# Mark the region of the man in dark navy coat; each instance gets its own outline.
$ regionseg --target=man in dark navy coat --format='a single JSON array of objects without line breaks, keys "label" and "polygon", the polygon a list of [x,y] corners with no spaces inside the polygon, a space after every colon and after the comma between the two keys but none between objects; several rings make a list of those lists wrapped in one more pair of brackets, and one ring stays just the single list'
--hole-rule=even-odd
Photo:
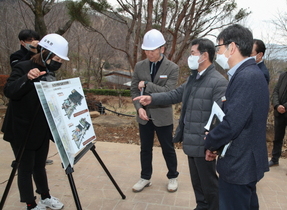
[{"label": "man in dark navy coat", "polygon": [[217,164],[217,170],[219,174],[219,202],[220,210],[259,209],[259,205],[256,190],[256,184],[263,177],[265,172],[269,170],[266,140],[266,123],[269,106],[269,100],[268,85],[261,71],[253,58],[249,57],[251,53],[253,44],[253,36],[249,29],[237,24],[228,27],[221,32],[217,38],[217,63],[227,69],[231,69],[227,72],[230,81],[223,99],[223,110],[225,114],[223,121],[210,131],[206,137],[205,147],[206,149],[206,160],[212,160],[216,157],[215,153],[221,149],[226,144],[230,143],[225,155],[219,156]]},{"label": "man in dark navy coat", "polygon": [[269,71],[266,66],[264,62],[263,57],[265,53],[266,47],[263,41],[258,39],[253,39],[253,47],[251,55],[255,60],[258,66],[261,70],[264,75],[267,82],[269,85],[270,78]]}]

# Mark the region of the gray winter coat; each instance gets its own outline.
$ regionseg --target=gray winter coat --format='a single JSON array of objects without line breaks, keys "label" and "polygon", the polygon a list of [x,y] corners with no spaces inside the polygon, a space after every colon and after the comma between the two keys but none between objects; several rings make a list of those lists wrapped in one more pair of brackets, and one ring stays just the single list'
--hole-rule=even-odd
[{"label": "gray winter coat", "polygon": [[174,142],[183,142],[183,149],[185,154],[191,157],[204,157],[205,155],[204,143],[205,131],[204,127],[208,120],[214,100],[221,106],[222,104],[222,97],[224,96],[228,82],[215,68],[214,65],[210,65],[198,80],[196,79],[197,71],[192,74],[185,83],[176,89],[168,92],[151,94],[152,98],[152,105],[167,104],[174,104],[182,102],[182,108],[178,126],[175,133]]}]

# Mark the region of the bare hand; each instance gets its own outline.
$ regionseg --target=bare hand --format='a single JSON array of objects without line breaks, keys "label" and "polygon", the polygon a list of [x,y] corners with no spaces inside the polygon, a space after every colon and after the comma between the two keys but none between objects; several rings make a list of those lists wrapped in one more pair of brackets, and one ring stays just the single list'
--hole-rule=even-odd
[{"label": "bare hand", "polygon": [[146,112],[147,111],[142,108],[141,107],[138,111],[139,117],[143,120],[144,120],[148,121],[149,119],[146,113]]},{"label": "bare hand", "polygon": [[139,100],[139,104],[140,103],[144,106],[146,106],[150,104],[152,100],[151,96],[145,95],[141,96],[139,96],[134,98],[133,101]]},{"label": "bare hand", "polygon": [[205,160],[208,161],[214,161],[212,160],[216,159],[217,156],[216,151],[213,152],[209,150],[206,150],[205,155]]},{"label": "bare hand", "polygon": [[282,105],[280,105],[277,107],[277,111],[282,114],[286,112],[285,107]]},{"label": "bare hand", "polygon": [[31,69],[28,73],[27,76],[29,80],[32,80],[37,78],[47,73],[45,72],[47,71],[41,71],[37,68],[33,68],[35,69]]},{"label": "bare hand", "polygon": [[141,92],[142,88],[145,88],[145,84],[143,83],[146,81],[140,81],[138,85],[138,88]]}]

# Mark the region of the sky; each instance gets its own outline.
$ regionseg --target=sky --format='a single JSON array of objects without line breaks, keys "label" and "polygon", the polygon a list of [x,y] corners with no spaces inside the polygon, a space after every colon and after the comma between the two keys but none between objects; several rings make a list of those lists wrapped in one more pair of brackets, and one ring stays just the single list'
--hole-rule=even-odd
[{"label": "sky", "polygon": [[268,43],[275,43],[279,44],[281,39],[278,35],[278,30],[276,33],[276,29],[274,25],[269,22],[275,19],[278,14],[286,13],[287,9],[287,0],[236,0],[239,8],[246,8],[252,12],[243,24],[251,30],[252,30],[254,38],[260,39]]},{"label": "sky", "polygon": [[[252,12],[246,20],[242,24],[249,28],[253,33],[253,37],[259,39],[263,40],[265,43],[269,43],[282,44],[281,38],[279,37],[275,27],[271,22],[272,18],[274,20],[279,13],[279,12],[284,13],[287,11],[287,0],[236,0],[237,5],[238,3],[238,8],[245,8]],[[116,4],[116,0],[108,0],[108,2],[112,4]]]}]

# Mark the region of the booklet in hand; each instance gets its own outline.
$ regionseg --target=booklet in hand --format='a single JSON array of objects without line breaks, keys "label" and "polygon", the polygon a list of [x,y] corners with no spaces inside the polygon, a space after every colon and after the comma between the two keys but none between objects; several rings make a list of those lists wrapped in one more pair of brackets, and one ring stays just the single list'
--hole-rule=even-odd
[{"label": "booklet in hand", "polygon": [[[225,115],[224,113],[217,103],[214,101],[211,112],[209,119],[205,127],[204,127],[207,131],[211,131],[214,128],[221,122],[222,122],[223,118]],[[217,153],[220,158],[224,157],[227,150],[231,142],[229,142],[229,143],[221,147],[217,150]]]}]

